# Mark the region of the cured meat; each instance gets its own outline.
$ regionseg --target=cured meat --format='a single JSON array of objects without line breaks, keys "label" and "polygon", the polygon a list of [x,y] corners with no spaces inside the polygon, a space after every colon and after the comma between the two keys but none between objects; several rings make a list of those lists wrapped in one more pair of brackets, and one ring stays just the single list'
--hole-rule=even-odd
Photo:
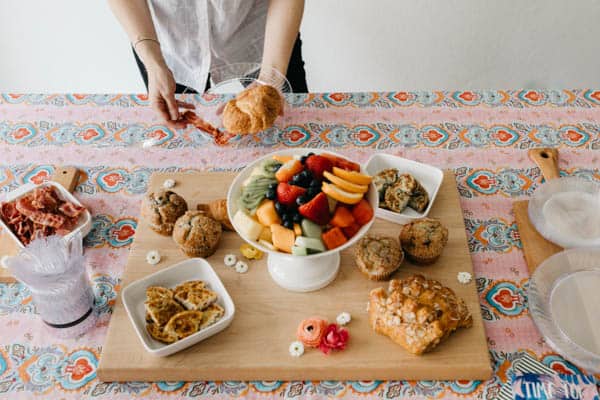
[{"label": "cured meat", "polygon": [[30,244],[31,240],[39,236],[44,237],[55,234],[66,235],[77,225],[78,218],[85,208],[59,198],[55,190],[51,187],[35,188],[31,193],[15,201],[0,204],[0,217],[24,245]]},{"label": "cured meat", "polygon": [[216,144],[221,145],[226,145],[231,138],[236,136],[227,132],[223,132],[208,122],[199,117],[192,111],[187,111],[181,116],[182,121],[192,125],[197,128],[207,133],[214,138]]}]

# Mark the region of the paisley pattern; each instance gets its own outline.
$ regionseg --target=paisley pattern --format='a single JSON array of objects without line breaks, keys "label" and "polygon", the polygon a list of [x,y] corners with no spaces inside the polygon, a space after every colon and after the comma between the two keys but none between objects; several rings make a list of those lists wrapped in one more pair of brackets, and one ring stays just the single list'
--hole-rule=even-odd
[{"label": "paisley pattern", "polygon": [[[93,228],[84,240],[95,296],[95,311],[100,317],[92,333],[74,341],[45,337],[28,289],[20,283],[0,284],[0,398],[28,397],[77,399],[84,398],[119,399],[142,398],[331,398],[497,398],[501,385],[510,379],[512,363],[526,350],[554,370],[567,373],[585,372],[553,352],[534,329],[528,314],[527,276],[518,232],[510,211],[511,201],[530,196],[542,181],[540,172],[527,157],[528,148],[552,145],[561,148],[562,173],[600,182],[596,151],[600,148],[600,90],[432,91],[360,93],[289,94],[287,100],[290,106],[276,126],[259,134],[235,137],[228,147],[216,147],[204,133],[194,130],[174,131],[158,123],[149,108],[147,96],[126,94],[68,95],[0,94],[0,176],[0,196],[27,182],[39,183],[50,178],[58,165],[76,165],[82,172],[75,193],[93,212]],[[96,372],[108,321],[120,288],[120,277],[136,230],[140,202],[153,172],[235,171],[262,154],[280,148],[302,146],[333,149],[364,163],[375,151],[396,154],[455,171],[470,250],[473,254],[475,280],[495,374],[489,381],[333,381],[105,382],[98,382]],[[230,97],[217,95],[186,95],[188,99],[209,114]],[[139,144],[150,139],[157,145],[145,150]]]}]

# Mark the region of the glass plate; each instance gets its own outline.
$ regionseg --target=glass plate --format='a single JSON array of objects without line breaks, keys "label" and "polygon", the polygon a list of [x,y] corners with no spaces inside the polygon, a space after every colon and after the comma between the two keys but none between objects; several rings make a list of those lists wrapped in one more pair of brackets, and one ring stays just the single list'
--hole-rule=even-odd
[{"label": "glass plate", "polygon": [[528,295],[530,312],[536,325],[548,344],[561,355],[589,372],[600,373],[600,249],[586,248],[578,248],[563,251],[554,255],[543,262],[535,271],[530,280]]},{"label": "glass plate", "polygon": [[565,248],[584,247],[600,247],[600,184],[578,177],[565,177],[547,181],[536,190],[529,203],[528,212],[530,220],[537,230],[544,238]]},{"label": "glass plate", "polygon": [[252,83],[266,84],[274,87],[282,93],[292,93],[291,85],[284,75],[277,70],[273,68],[261,71],[261,65],[256,63],[235,63],[211,69],[210,74],[210,80],[211,86],[207,93],[216,94],[236,94],[240,92]]}]

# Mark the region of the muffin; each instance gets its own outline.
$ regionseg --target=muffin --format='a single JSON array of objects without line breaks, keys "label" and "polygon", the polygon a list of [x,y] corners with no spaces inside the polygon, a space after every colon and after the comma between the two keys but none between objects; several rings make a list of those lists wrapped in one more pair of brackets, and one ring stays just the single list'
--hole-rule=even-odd
[{"label": "muffin", "polygon": [[399,243],[395,238],[381,235],[369,234],[363,237],[357,244],[355,251],[355,262],[359,269],[365,276],[371,280],[385,280],[398,269],[403,260],[404,255]]},{"label": "muffin", "polygon": [[439,220],[428,218],[422,218],[411,222],[403,226],[400,235],[400,241],[402,248],[410,260],[418,264],[430,264],[434,262],[438,259],[447,243],[448,239],[448,229],[441,224]]},{"label": "muffin", "polygon": [[176,221],[173,231],[173,239],[179,245],[181,250],[189,257],[208,257],[215,252],[221,236],[222,230],[221,224],[200,211],[188,211]]},{"label": "muffin", "polygon": [[174,225],[178,218],[184,214],[188,208],[186,201],[179,195],[171,191],[150,192],[144,199],[142,209],[142,213],[146,218],[152,230],[162,235],[169,236],[173,231]]}]

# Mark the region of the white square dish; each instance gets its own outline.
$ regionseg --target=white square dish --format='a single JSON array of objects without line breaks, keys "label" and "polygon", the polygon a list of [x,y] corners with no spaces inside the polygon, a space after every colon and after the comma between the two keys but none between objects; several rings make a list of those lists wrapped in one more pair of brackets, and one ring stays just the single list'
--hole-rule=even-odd
[{"label": "white square dish", "polygon": [[[229,326],[233,319],[235,312],[235,306],[230,296],[215,271],[205,259],[199,258],[191,258],[164,269],[134,282],[123,289],[122,300],[128,315],[138,336],[146,350],[150,353],[157,356],[168,356],[193,345],[221,331]],[[217,293],[218,297],[217,303],[225,310],[224,316],[214,324],[172,344],[165,344],[155,340],[147,332],[145,319],[146,313],[144,303],[146,299],[146,287],[156,285],[171,288],[189,280],[203,280],[210,289]]]},{"label": "white square dish", "polygon": [[[38,185],[30,183],[21,186],[5,195],[4,197],[0,198],[0,202],[10,202],[21,198],[27,195],[37,188],[50,187],[54,188],[61,200],[68,201],[78,206],[85,207],[61,184],[52,181],[48,181]],[[92,227],[92,218],[90,212],[86,209],[80,215],[76,226],[69,234],[65,235],[65,239],[68,240],[78,232],[80,232],[83,239],[90,231]],[[25,247],[19,239],[5,223],[0,217],[0,225],[10,236],[20,249]]]},{"label": "white square dish", "polygon": [[368,173],[373,176],[385,169],[392,168],[396,169],[401,173],[407,173],[412,175],[418,180],[428,193],[429,197],[429,204],[424,212],[420,213],[408,207],[400,213],[395,212],[378,207],[376,213],[377,217],[400,224],[406,224],[416,219],[426,217],[431,209],[443,180],[444,174],[442,170],[436,167],[396,156],[385,154],[374,154],[367,162],[365,168]]}]

